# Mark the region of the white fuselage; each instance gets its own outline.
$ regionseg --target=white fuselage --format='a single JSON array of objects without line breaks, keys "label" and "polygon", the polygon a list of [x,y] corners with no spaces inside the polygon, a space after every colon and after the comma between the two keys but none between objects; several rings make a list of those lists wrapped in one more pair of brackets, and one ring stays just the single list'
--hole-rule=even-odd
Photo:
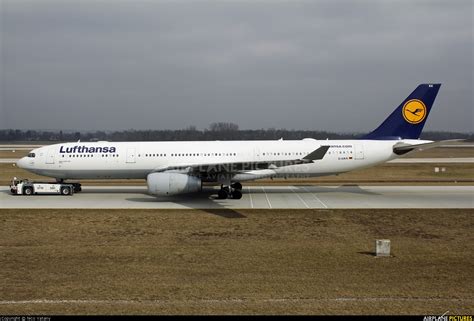
[{"label": "white fuselage", "polygon": [[25,157],[18,161],[18,166],[40,175],[61,179],[146,179],[148,174],[166,167],[173,166],[246,162],[276,161],[301,159],[321,146],[331,146],[323,159],[305,164],[293,165],[257,170],[245,170],[237,172],[226,178],[210,180],[218,182],[222,180],[243,181],[269,177],[305,177],[331,175],[376,165],[398,157],[391,148],[397,143],[421,144],[429,141],[411,140],[327,140],[304,139],[303,140],[253,141],[228,141],[144,142],[82,142],[57,144],[43,147],[33,150],[29,157]]}]

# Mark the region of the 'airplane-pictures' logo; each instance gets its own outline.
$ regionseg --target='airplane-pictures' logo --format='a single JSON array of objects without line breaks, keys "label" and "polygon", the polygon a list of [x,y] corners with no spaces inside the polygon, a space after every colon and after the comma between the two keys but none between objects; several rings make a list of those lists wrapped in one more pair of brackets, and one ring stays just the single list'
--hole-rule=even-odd
[{"label": "'airplane-pictures' logo", "polygon": [[416,99],[413,99],[406,102],[402,109],[402,113],[404,118],[408,123],[413,124],[417,124],[421,122],[425,119],[426,115],[426,108],[425,104],[421,101]]}]

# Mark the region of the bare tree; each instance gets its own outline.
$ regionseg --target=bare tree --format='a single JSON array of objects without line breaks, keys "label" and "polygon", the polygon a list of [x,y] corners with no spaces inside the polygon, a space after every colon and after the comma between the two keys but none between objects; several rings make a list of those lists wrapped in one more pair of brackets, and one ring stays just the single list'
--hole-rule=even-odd
[{"label": "bare tree", "polygon": [[228,122],[218,122],[216,123],[212,123],[209,125],[209,129],[210,131],[225,132],[234,132],[239,130],[239,126],[237,124]]}]

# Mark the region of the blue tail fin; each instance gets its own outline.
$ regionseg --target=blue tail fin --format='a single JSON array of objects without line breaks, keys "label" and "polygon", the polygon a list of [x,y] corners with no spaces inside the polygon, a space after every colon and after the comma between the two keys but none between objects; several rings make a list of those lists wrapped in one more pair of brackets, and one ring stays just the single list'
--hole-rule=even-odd
[{"label": "blue tail fin", "polygon": [[441,84],[420,84],[395,110],[380,126],[370,133],[361,138],[363,139],[387,140],[394,139],[418,139],[426,121]]}]

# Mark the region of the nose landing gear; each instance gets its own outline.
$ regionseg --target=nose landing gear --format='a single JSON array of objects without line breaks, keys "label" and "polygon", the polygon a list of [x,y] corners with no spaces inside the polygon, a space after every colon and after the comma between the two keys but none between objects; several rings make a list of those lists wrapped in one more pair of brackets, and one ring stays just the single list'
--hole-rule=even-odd
[{"label": "nose landing gear", "polygon": [[[81,184],[77,182],[78,183],[70,183],[72,186],[73,184],[74,192],[77,193],[82,191],[82,186]],[[59,183],[63,184],[64,183],[64,179],[56,179],[56,182]]]},{"label": "nose landing gear", "polygon": [[238,182],[234,182],[236,183],[233,183],[229,186],[221,185],[221,188],[218,193],[218,199],[225,199],[229,198],[236,199],[240,199],[242,198],[242,194],[241,189],[242,191],[242,185]]}]

